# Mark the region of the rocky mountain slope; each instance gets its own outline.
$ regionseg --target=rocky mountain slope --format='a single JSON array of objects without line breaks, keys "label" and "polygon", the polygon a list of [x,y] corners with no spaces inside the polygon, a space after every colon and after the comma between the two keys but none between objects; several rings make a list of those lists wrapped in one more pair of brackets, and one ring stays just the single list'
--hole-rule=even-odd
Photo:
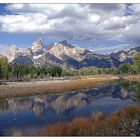
[{"label": "rocky mountain slope", "polygon": [[128,63],[132,62],[132,59],[136,53],[136,52],[140,52],[140,47],[135,48],[131,49],[128,51],[119,51],[115,53],[111,53],[110,55],[103,55],[97,54],[87,49],[82,48],[78,46],[74,46],[70,44],[65,40],[58,43],[54,43],[49,45],[45,45],[41,40],[37,40],[28,47],[29,48],[24,49],[20,49],[13,45],[3,54],[8,57],[9,63],[13,63],[24,64],[39,66],[48,66],[57,65],[68,68],[73,68],[92,67],[96,67],[105,68],[116,67],[120,65],[122,63]]},{"label": "rocky mountain slope", "polygon": [[140,46],[138,47],[137,47],[124,51],[120,51],[113,53],[112,53],[109,55],[115,59],[119,60],[121,62],[127,63],[131,63],[133,58],[134,58],[135,54],[139,52],[140,52]]}]

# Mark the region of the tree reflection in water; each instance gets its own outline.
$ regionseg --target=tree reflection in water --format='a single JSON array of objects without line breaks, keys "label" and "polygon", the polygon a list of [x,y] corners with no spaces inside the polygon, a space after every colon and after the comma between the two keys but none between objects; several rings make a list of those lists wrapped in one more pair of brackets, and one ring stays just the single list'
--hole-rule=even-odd
[{"label": "tree reflection in water", "polygon": [[3,98],[0,98],[0,110],[4,110],[3,111],[8,109],[9,107],[8,100]]}]

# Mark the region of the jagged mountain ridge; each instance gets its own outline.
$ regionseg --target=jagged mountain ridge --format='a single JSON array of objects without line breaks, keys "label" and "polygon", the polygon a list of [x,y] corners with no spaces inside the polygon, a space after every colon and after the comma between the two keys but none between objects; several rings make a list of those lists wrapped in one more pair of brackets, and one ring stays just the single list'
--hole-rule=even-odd
[{"label": "jagged mountain ridge", "polygon": [[109,55],[115,59],[119,60],[120,62],[127,63],[132,63],[133,60],[132,60],[134,57],[136,53],[140,52],[140,46],[124,51],[120,51],[113,53],[112,53]]},{"label": "jagged mountain ridge", "polygon": [[78,46],[74,46],[70,44],[65,40],[58,43],[54,43],[49,45],[45,45],[41,40],[37,40],[28,47],[29,48],[24,49],[20,49],[13,45],[6,51],[4,55],[8,57],[9,63],[14,63],[31,65],[40,66],[47,66],[58,65],[62,67],[69,68],[73,68],[92,67],[107,68],[120,66],[119,65],[122,63],[131,63],[133,58],[136,53],[136,52],[140,52],[140,47],[135,48],[131,49],[128,51],[119,51],[115,53],[111,53],[110,55],[103,55],[97,54],[87,49],[82,48]]}]

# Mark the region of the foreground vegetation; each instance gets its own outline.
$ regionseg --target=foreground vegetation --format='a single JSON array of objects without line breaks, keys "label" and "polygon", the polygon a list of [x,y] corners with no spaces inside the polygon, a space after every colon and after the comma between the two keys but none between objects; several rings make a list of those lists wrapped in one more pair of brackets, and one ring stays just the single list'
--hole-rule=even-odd
[{"label": "foreground vegetation", "polygon": [[140,113],[140,106],[131,106],[127,108],[114,113],[114,114],[110,116],[106,116],[106,115],[100,112],[94,113],[91,117],[87,118],[82,117],[76,118],[70,122],[65,122],[67,123],[62,122],[54,124],[43,130],[41,135],[46,136],[133,136],[140,135],[140,117],[139,119]]}]

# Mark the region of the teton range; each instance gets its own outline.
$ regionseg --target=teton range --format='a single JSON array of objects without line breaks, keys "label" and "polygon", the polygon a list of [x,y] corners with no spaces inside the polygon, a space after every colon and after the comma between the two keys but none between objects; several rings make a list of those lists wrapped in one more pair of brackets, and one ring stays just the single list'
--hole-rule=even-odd
[{"label": "teton range", "polygon": [[76,46],[70,44],[65,40],[58,43],[54,43],[49,45],[45,45],[40,39],[30,45],[28,48],[24,49],[20,49],[13,45],[7,50],[2,54],[6,56],[7,56],[9,63],[25,64],[29,65],[42,66],[47,66],[58,65],[67,68],[73,68],[92,67],[104,68],[117,67],[123,63],[131,63],[134,56],[137,52],[140,52],[140,47],[136,47],[129,50],[125,51],[112,52],[111,54],[107,55],[98,54],[91,51],[87,49]]}]

